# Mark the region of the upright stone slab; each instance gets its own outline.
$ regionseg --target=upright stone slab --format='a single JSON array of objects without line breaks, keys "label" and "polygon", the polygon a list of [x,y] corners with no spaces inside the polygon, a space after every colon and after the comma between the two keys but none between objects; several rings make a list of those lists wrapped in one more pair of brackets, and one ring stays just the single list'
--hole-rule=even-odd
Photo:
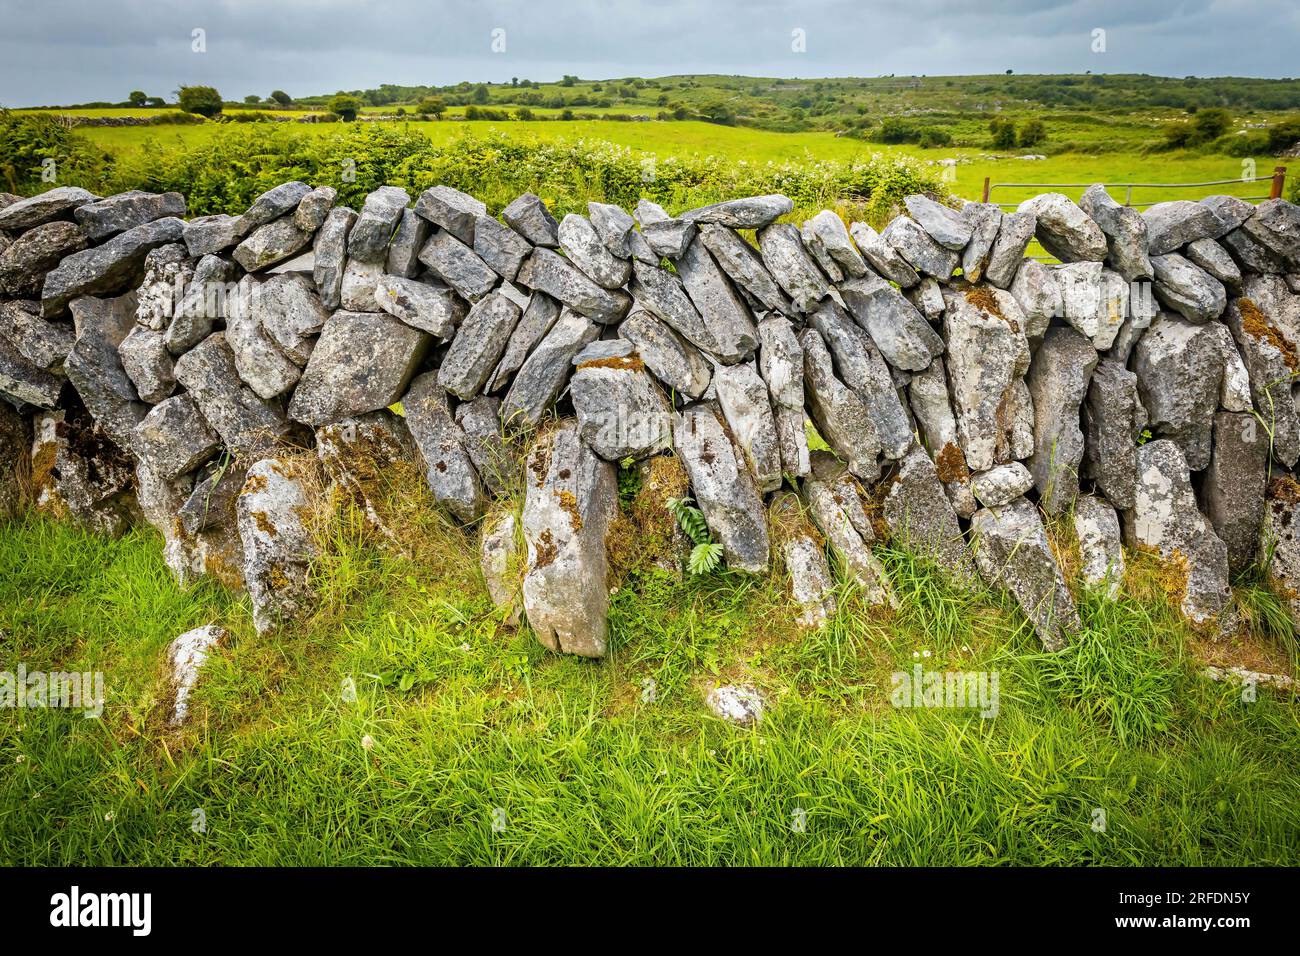
[{"label": "upright stone slab", "polygon": [[902,547],[932,562],[959,584],[968,585],[977,581],[976,570],[956,515],[945,493],[934,464],[922,448],[916,447],[899,462],[897,473],[889,485],[883,504],[882,513],[893,537]]},{"label": "upright stone slab", "polygon": [[308,581],[310,566],[319,551],[305,520],[312,512],[311,492],[300,463],[290,459],[266,458],[251,467],[237,502],[238,528],[243,547],[243,573],[253,605],[254,625],[259,635],[268,634],[305,617],[313,609],[315,598]]},{"label": "upright stone slab", "polygon": [[427,482],[436,500],[447,508],[460,522],[469,523],[481,516],[484,500],[479,479],[466,446],[466,436],[454,419],[446,391],[438,384],[436,372],[429,372],[416,376],[402,400],[404,418],[424,463]]},{"label": "upright stone slab", "polygon": [[1078,469],[1083,455],[1084,437],[1080,427],[1080,406],[1086,394],[1091,375],[1097,363],[1097,355],[1090,342],[1072,328],[1058,327],[1049,329],[1032,362],[1026,379],[1034,410],[1034,453],[1027,462],[1033,474],[1042,505],[1050,515],[1066,510],[1078,495]]},{"label": "upright stone slab", "polygon": [[1227,547],[1229,572],[1234,575],[1244,572],[1256,559],[1265,507],[1265,488],[1268,478],[1269,438],[1252,413],[1219,411],[1213,417],[1213,449],[1203,480],[1201,493],[1205,512],[1216,533]]},{"label": "upright stone slab", "polygon": [[596,455],[581,439],[576,421],[568,418],[538,438],[525,464],[526,488],[522,525],[527,551],[527,566],[522,587],[525,614],[538,639],[550,650],[590,657],[604,657],[608,646],[608,600],[606,536],[619,504],[615,466]]}]

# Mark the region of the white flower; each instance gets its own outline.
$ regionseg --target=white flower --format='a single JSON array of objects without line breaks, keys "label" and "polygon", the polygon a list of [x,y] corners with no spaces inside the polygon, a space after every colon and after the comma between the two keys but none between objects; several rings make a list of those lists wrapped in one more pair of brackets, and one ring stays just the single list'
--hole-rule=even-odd
[{"label": "white flower", "polygon": [[18,754],[16,757],[16,763],[22,764],[21,763],[25,762],[26,758],[24,754]]},{"label": "white flower", "polygon": [[104,818],[105,822],[112,822],[115,818],[115,812],[111,811],[105,813]]},{"label": "white flower", "polygon": [[470,652],[470,645],[466,642],[461,642],[460,649],[464,652]]},{"label": "white flower", "polygon": [[922,653],[925,658],[927,658],[931,657],[931,652],[928,650],[923,650]]},{"label": "white flower", "polygon": [[912,657],[913,655],[913,659],[920,659],[920,652],[918,652],[914,651]]},{"label": "white flower", "polygon": [[364,750],[369,751],[373,750],[375,742],[372,736],[367,734],[362,737],[361,743]]}]

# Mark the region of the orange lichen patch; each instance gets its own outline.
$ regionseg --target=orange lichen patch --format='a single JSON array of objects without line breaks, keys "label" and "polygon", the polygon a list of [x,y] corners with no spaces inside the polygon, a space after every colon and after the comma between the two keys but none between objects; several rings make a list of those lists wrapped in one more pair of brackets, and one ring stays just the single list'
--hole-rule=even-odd
[{"label": "orange lichen patch", "polygon": [[267,482],[265,476],[258,474],[250,474],[247,478],[243,487],[241,494],[250,494],[259,493],[266,490]]},{"label": "orange lichen patch", "polygon": [[643,361],[635,355],[615,356],[586,361],[577,366],[578,370],[593,368],[627,369],[638,371],[645,369]]},{"label": "orange lichen patch", "polygon": [[555,543],[550,528],[544,528],[535,547],[536,557],[533,563],[533,570],[544,568],[553,562],[558,555],[558,548]]},{"label": "orange lichen patch", "polygon": [[1300,503],[1300,482],[1289,476],[1284,475],[1273,479],[1268,486],[1268,498],[1272,500],[1291,504]]},{"label": "orange lichen patch", "polygon": [[576,497],[570,490],[560,490],[557,494],[559,506],[569,517],[574,533],[580,532],[584,525]]},{"label": "orange lichen patch", "polygon": [[259,511],[251,512],[250,516],[260,531],[270,536],[274,536],[277,532],[275,526],[269,519],[265,512]]},{"label": "orange lichen patch", "polygon": [[1300,358],[1293,347],[1280,333],[1266,315],[1251,299],[1243,297],[1237,300],[1237,307],[1241,317],[1243,330],[1257,340],[1265,341],[1281,352],[1288,367],[1295,372],[1300,366]]},{"label": "orange lichen patch", "polygon": [[1166,555],[1152,545],[1138,544],[1131,550],[1126,563],[1123,585],[1124,591],[1139,600],[1161,600],[1178,606],[1185,596],[1189,575],[1187,557],[1175,548]]},{"label": "orange lichen patch", "polygon": [[972,285],[965,293],[965,298],[971,304],[990,315],[1001,320],[1011,327],[1013,331],[1019,332],[1020,328],[1018,322],[1006,316],[1002,311],[996,295],[992,290],[985,286]]},{"label": "orange lichen patch", "polygon": [[954,482],[964,482],[969,480],[970,473],[962,451],[955,444],[948,442],[940,451],[935,460],[936,471],[940,480],[945,483]]}]

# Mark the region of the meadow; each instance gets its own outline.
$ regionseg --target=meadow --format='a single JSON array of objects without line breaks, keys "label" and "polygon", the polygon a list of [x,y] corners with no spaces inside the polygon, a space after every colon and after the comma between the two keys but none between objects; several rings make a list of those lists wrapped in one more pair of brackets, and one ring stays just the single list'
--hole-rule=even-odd
[{"label": "meadow", "polygon": [[[600,120],[552,120],[485,122],[407,120],[373,124],[415,131],[441,146],[465,139],[504,137],[526,143],[613,143],[645,157],[668,157],[755,164],[786,163],[864,162],[874,156],[910,158],[928,166],[951,194],[968,199],[980,200],[985,176],[995,183],[1077,183],[1059,190],[1076,199],[1091,182],[1167,183],[1241,180],[1247,159],[1254,164],[1255,175],[1270,175],[1275,165],[1285,163],[1267,155],[1241,157],[1186,151],[1156,153],[1135,149],[1101,152],[1076,151],[1047,154],[1045,159],[1019,159],[1033,149],[1010,155],[969,147],[934,149],[874,143],[821,131],[788,133],[694,121],[619,122]],[[161,150],[181,151],[229,134],[235,127],[213,124],[171,127],[84,127],[79,134],[115,154],[149,155]],[[1133,203],[1160,201],[1171,198],[1195,198],[1217,192],[1245,197],[1267,195],[1270,184],[1235,182],[1220,187],[1179,189],[1133,189]],[[338,130],[337,124],[277,124],[300,136],[320,138]],[[994,190],[991,199],[1011,204],[1043,190],[1029,187]],[[937,161],[950,158],[958,161],[946,178]]]},{"label": "meadow", "polygon": [[[682,580],[658,569],[623,569],[611,605],[612,650],[602,662],[549,654],[527,630],[505,626],[478,578],[474,541],[426,503],[402,532],[414,553],[398,555],[371,539],[355,510],[342,506],[321,528],[326,555],[314,571],[321,602],[312,618],[269,639],[252,634],[248,603],[207,582],[184,592],[166,572],[155,533],[138,529],[113,542],[35,516],[0,528],[0,654],[31,669],[105,672],[108,704],[99,720],[60,710],[13,710],[0,721],[0,860],[10,864],[171,865],[355,864],[1294,865],[1300,862],[1300,716],[1291,697],[1261,689],[1257,699],[1201,676],[1204,654],[1166,601],[1158,569],[1137,554],[1122,599],[1114,604],[1078,588],[1085,629],[1069,651],[1045,656],[1020,612],[996,593],[953,590],[935,569],[898,550],[879,549],[900,600],[896,612],[868,609],[846,588],[833,621],[820,632],[797,629],[783,579],[760,580],[719,573]],[[916,668],[996,674],[996,716],[969,710],[891,707],[894,675]],[[189,725],[171,730],[163,651],[176,634],[209,622],[229,629],[192,695]],[[738,729],[709,715],[702,698],[716,684],[740,681],[759,686],[772,705],[757,728]],[[1256,636],[1270,634],[1268,592],[1247,583],[1237,593]],[[1255,666],[1286,667],[1287,644],[1277,632],[1252,642]]]}]

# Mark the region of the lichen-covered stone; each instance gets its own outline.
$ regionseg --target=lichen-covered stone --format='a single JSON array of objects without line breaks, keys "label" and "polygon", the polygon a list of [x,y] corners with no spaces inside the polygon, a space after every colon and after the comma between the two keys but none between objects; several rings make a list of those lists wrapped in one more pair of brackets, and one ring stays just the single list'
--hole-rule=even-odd
[{"label": "lichen-covered stone", "polygon": [[306,522],[313,509],[309,487],[302,473],[303,465],[290,459],[266,458],[257,462],[249,469],[245,484],[237,501],[238,528],[243,550],[243,574],[253,606],[254,627],[261,636],[304,618],[314,607],[315,597],[309,582],[309,570],[319,550]]},{"label": "lichen-covered stone", "polygon": [[1078,495],[1078,468],[1083,455],[1084,437],[1080,427],[1080,406],[1085,396],[1091,375],[1097,363],[1097,355],[1090,342],[1072,328],[1057,327],[1049,329],[1033,359],[1026,379],[1034,410],[1034,452],[1027,463],[1033,473],[1042,506],[1050,515],[1066,510]]}]

